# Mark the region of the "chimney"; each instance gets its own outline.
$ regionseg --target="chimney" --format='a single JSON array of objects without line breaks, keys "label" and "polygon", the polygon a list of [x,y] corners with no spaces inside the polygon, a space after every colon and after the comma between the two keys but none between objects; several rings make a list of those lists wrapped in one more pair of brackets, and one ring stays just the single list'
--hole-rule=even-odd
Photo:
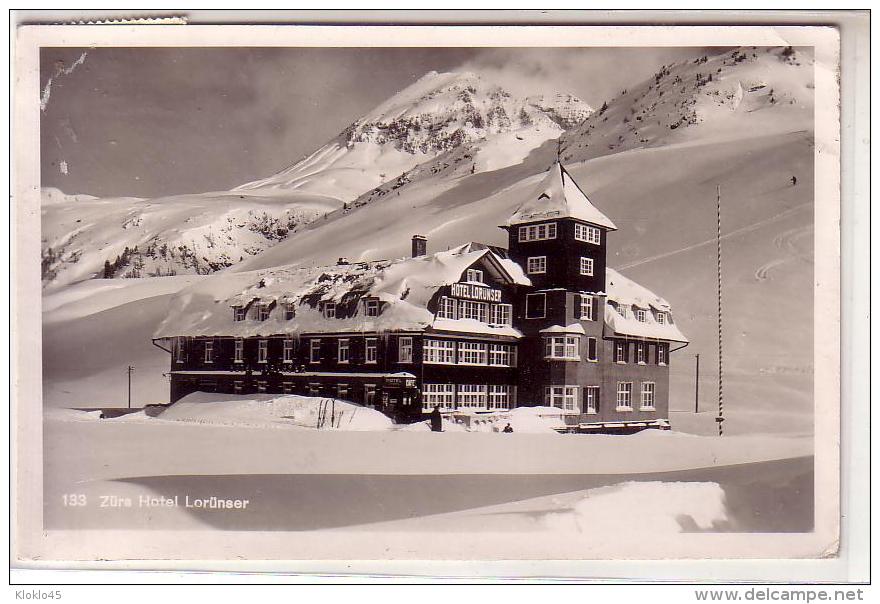
[{"label": "chimney", "polygon": [[425,236],[419,235],[413,235],[412,240],[412,257],[416,257],[425,256],[427,253],[427,240]]},{"label": "chimney", "polygon": [[337,263],[338,266],[349,265],[350,263],[349,259],[346,257],[342,257],[338,258]]}]

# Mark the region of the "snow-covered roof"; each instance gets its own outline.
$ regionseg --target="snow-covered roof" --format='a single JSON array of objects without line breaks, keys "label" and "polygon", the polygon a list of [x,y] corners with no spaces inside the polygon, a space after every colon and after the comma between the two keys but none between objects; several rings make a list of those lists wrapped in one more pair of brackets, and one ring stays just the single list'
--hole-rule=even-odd
[{"label": "snow-covered roof", "polygon": [[[420,257],[321,267],[283,267],[244,273],[219,273],[179,292],[171,302],[171,311],[154,334],[155,338],[182,336],[261,336],[302,333],[326,333],[374,331],[420,331],[434,323],[434,316],[426,307],[439,288],[458,282],[466,269],[481,259],[506,282],[529,284],[522,272],[512,275],[506,271],[510,265],[486,246],[466,244],[450,250]],[[284,308],[275,308],[266,320],[260,321],[251,317],[243,321],[233,321],[232,307],[244,307],[255,301],[264,304],[294,304],[295,316],[286,320]],[[364,306],[358,302],[365,298],[375,298],[385,303],[379,316],[366,316]],[[335,302],[343,318],[324,318],[322,305],[327,302]],[[498,335],[517,335],[498,327]]]},{"label": "snow-covered roof", "polygon": [[[616,334],[683,342],[689,341],[672,321],[671,308],[668,302],[654,293],[610,268],[606,268],[606,286],[607,300],[616,304],[607,304],[605,308],[605,324]],[[638,321],[633,307],[646,310],[645,321]],[[665,323],[660,324],[657,320],[657,312],[665,313]],[[617,311],[616,306],[629,307],[624,317]]]},{"label": "snow-covered roof", "polygon": [[578,323],[574,323],[567,326],[555,325],[545,328],[540,330],[540,333],[555,334],[557,333],[562,334],[579,334],[583,335],[586,333],[582,325]]},{"label": "snow-covered roof", "polygon": [[520,204],[515,212],[505,223],[508,226],[556,218],[573,218],[612,230],[616,230],[614,223],[593,204],[562,165],[558,161],[550,167],[542,180],[527,196]]}]

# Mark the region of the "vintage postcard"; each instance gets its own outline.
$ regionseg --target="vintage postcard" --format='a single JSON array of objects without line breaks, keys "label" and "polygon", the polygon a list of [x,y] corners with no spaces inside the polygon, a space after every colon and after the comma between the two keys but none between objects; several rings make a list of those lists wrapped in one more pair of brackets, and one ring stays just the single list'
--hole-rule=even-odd
[{"label": "vintage postcard", "polygon": [[839,38],[829,27],[180,27],[23,26],[16,43],[14,182],[14,407],[16,557],[24,565],[128,561],[132,569],[178,562],[193,569],[221,562],[251,569],[257,561],[760,559],[835,558],[839,531]]}]

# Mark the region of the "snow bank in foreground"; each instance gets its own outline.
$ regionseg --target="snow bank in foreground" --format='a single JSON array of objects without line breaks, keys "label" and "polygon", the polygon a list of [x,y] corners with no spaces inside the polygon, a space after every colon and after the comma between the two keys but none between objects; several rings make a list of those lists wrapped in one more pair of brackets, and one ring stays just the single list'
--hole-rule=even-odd
[{"label": "snow bank in foreground", "polygon": [[501,432],[508,423],[515,433],[550,433],[557,434],[556,428],[564,427],[563,413],[560,409],[553,407],[519,407],[511,410],[484,414],[459,414],[468,416],[468,430],[476,432]]},{"label": "snow bank in foreground", "polygon": [[163,411],[158,417],[163,420],[242,426],[263,426],[267,425],[292,426],[350,431],[372,431],[389,430],[393,426],[390,418],[375,410],[335,399],[289,395],[253,394],[246,397],[211,393],[195,393],[180,400]]},{"label": "snow bank in foreground", "polygon": [[621,533],[619,524],[608,520],[613,518],[624,519],[627,535],[668,535],[688,531],[712,529],[714,525],[727,520],[724,492],[719,484],[712,482],[653,482],[630,482],[588,490],[583,498],[568,511],[547,514],[542,520],[546,529],[553,530],[573,531],[588,534],[593,538],[619,539]]}]

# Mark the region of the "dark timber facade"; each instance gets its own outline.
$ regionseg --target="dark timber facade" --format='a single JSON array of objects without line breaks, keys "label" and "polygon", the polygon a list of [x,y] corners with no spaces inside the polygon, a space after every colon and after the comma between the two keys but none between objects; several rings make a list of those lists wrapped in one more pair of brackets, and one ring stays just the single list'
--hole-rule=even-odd
[{"label": "dark timber facade", "polygon": [[[308,300],[323,319],[314,326],[252,336],[163,335],[154,341],[171,353],[171,402],[195,391],[234,393],[283,393],[340,398],[376,408],[402,422],[420,420],[436,406],[446,413],[501,411],[523,405],[561,408],[571,429],[611,431],[668,426],[670,352],[688,342],[674,324],[666,302],[606,267],[607,239],[615,225],[595,209],[564,169],[556,163],[536,192],[503,227],[509,232],[507,250],[470,243],[459,252],[445,252],[422,259],[468,258],[444,284],[440,284],[423,303],[430,319],[416,326],[391,324],[371,330],[369,321],[352,330],[341,327],[346,319],[382,317],[390,302],[352,291],[335,300]],[[257,298],[230,305],[229,323],[262,322],[274,316],[281,324],[299,311],[282,297],[270,301]],[[425,238],[414,238],[413,256],[425,256]]]}]

